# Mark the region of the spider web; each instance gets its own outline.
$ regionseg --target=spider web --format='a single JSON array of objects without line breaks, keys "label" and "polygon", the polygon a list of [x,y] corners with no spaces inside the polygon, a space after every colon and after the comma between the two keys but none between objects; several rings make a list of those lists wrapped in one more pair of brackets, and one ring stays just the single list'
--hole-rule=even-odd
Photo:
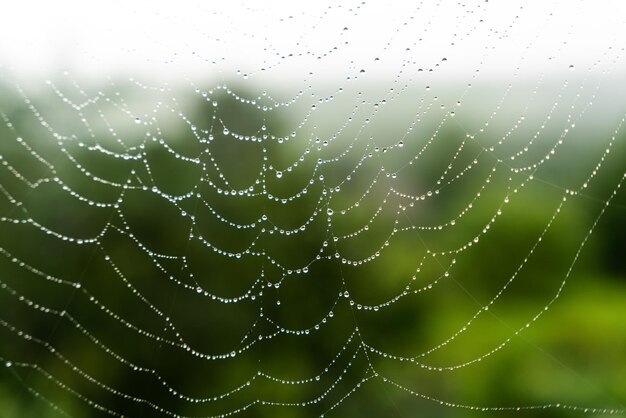
[{"label": "spider web", "polygon": [[[623,145],[624,99],[612,86],[623,69],[623,36],[617,23],[606,26],[592,49],[585,49],[580,24],[588,5],[495,5],[486,2],[410,4],[390,7],[355,1],[344,5],[309,5],[293,11],[243,5],[221,10],[195,4],[192,14],[119,7],[130,16],[153,14],[164,29],[178,28],[186,42],[159,36],[145,49],[130,40],[120,53],[147,66],[132,76],[81,77],[68,71],[57,78],[24,80],[12,66],[2,66],[1,232],[1,359],[9,376],[56,416],[312,416],[460,414],[541,410],[598,414],[624,414],[621,403],[596,386],[601,404],[579,404],[575,392],[551,392],[549,398],[522,396],[497,405],[449,396],[451,381],[471,385],[471,374],[505,352],[531,351],[564,368],[583,383],[594,386],[526,336],[567,294],[567,284],[606,210],[624,207],[614,203],[626,175],[617,148]],[[510,315],[507,307],[528,287],[537,288],[518,315]],[[97,67],[109,59],[77,46],[82,58]],[[150,39],[154,27],[134,20],[140,39]],[[532,226],[511,237],[511,226],[531,216]],[[589,206],[590,217],[571,230],[578,209]],[[459,314],[444,321],[449,305]]]}]

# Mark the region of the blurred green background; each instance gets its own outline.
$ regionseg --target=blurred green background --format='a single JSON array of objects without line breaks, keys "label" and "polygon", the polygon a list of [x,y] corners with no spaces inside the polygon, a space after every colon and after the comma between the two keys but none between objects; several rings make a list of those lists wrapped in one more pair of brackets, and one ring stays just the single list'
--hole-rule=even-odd
[{"label": "blurred green background", "polygon": [[[574,196],[603,157],[617,123],[599,126],[592,113],[574,121],[577,127],[563,135],[572,122],[563,112],[544,122],[551,100],[535,102],[528,113],[503,113],[481,132],[492,108],[479,102],[485,91],[499,95],[501,90],[477,86],[454,111],[415,104],[412,98],[424,93],[410,90],[385,104],[353,87],[329,102],[273,107],[275,98],[240,88],[146,88],[136,83],[78,88],[60,79],[56,84],[25,91],[1,85],[0,165],[0,358],[11,367],[0,367],[0,417],[49,417],[63,415],[47,404],[49,400],[71,416],[166,416],[165,410],[185,416],[212,416],[239,409],[256,400],[294,405],[253,404],[236,416],[265,417],[414,417],[513,416],[513,411],[487,411],[456,408],[407,393],[385,379],[441,401],[480,407],[516,407],[550,404],[622,409],[626,398],[626,337],[625,194],[620,188],[607,206],[606,202],[625,173],[626,139],[620,130],[596,175]],[[548,408],[518,411],[517,416],[558,417],[585,415],[582,411]],[[499,293],[498,298],[452,341],[430,352],[454,335]],[[388,356],[412,357],[428,366],[453,370],[433,370]],[[552,155],[534,170],[515,172],[547,156]],[[194,403],[171,392],[168,387],[188,397],[216,400]],[[224,356],[216,359],[202,359],[193,352]],[[433,86],[442,101],[447,87]],[[306,381],[284,385],[274,379]],[[223,193],[252,187],[251,193]],[[564,196],[568,199],[550,223]],[[550,155],[560,137],[565,141]]]}]

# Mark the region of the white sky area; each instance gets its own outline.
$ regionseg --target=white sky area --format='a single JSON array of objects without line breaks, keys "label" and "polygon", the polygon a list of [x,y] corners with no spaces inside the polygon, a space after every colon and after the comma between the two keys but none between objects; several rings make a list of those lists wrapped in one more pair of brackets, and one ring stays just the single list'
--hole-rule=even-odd
[{"label": "white sky area", "polygon": [[79,77],[96,78],[109,75],[156,77],[203,76],[211,78],[247,78],[301,81],[310,78],[344,77],[366,73],[384,77],[407,77],[432,68],[440,75],[470,74],[476,71],[501,73],[505,76],[559,73],[573,65],[576,71],[609,71],[614,74],[624,73],[626,68],[623,48],[626,44],[626,6],[624,1],[511,1],[423,2],[356,1],[324,2],[251,1],[247,2],[128,1],[114,0],[105,2],[10,0],[3,5],[3,21],[0,27],[0,65],[14,77],[47,77],[66,69]]}]

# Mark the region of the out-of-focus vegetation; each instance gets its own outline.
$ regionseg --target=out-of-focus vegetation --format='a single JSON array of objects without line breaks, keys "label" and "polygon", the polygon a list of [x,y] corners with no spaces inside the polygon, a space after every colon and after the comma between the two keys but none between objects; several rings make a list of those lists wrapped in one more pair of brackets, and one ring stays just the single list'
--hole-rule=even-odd
[{"label": "out-of-focus vegetation", "polygon": [[[26,94],[32,102],[4,87],[0,128],[0,248],[0,357],[12,367],[0,367],[0,415],[10,417],[58,416],[46,399],[77,417],[108,415],[84,399],[125,416],[162,416],[161,408],[181,415],[208,416],[235,410],[257,400],[292,403],[323,399],[305,406],[253,405],[239,415],[255,417],[308,417],[323,414],[373,371],[415,391],[446,402],[487,407],[557,404],[620,408],[626,399],[626,284],[624,254],[626,195],[619,190],[589,237],[590,229],[623,174],[626,139],[618,137],[597,175],[574,197],[565,191],[579,188],[602,156],[611,136],[592,137],[593,129],[573,131],[552,157],[532,173],[510,171],[541,159],[557,142],[558,119],[532,144],[527,143],[538,122],[534,118],[490,151],[505,134],[506,117],[482,134],[470,127],[474,119],[482,120],[481,109],[463,110],[440,127],[441,113],[428,112],[404,135],[412,121],[403,112],[407,102],[391,103],[353,115],[338,105],[262,110],[264,97],[253,105],[236,99],[254,97],[248,92],[155,91],[133,88],[102,90],[97,101],[77,109],[62,101],[52,89]],[[509,416],[512,412],[486,412],[454,408],[408,394],[380,378],[370,379],[326,416]],[[499,298],[454,340],[417,361],[437,368],[468,364],[455,370],[434,370],[359,348],[360,340],[392,356],[416,356],[448,340],[505,287]],[[552,408],[522,411],[520,416],[573,416],[567,409]],[[77,104],[86,100],[70,86],[58,88]],[[171,393],[164,383],[185,396],[220,399],[192,403]],[[308,380],[299,384],[282,384],[257,374],[259,370],[278,379]],[[364,309],[393,299],[407,289],[409,293],[388,306]],[[227,304],[211,297],[249,296]],[[194,352],[223,355],[224,359],[200,359]],[[224,193],[253,186],[250,194]],[[550,220],[565,195],[567,199],[554,221]],[[514,160],[507,159],[527,146],[529,150]],[[463,247],[457,254],[429,255]],[[279,199],[307,191],[285,204]],[[118,207],[98,207],[94,202],[115,203]],[[531,321],[530,327],[517,336],[515,331]],[[401,197],[403,193],[422,197],[416,201]],[[276,331],[307,330],[295,335]],[[289,235],[278,232],[303,226]],[[585,248],[571,267],[582,242]],[[565,281],[560,298],[551,302]],[[367,261],[353,265],[341,259]],[[229,393],[252,378],[250,385]],[[238,256],[217,253],[215,247]]]}]

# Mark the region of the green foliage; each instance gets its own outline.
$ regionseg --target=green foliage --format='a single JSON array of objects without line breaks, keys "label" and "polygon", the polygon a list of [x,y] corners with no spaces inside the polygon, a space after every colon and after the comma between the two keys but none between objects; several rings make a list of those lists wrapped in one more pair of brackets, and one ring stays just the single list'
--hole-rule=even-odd
[{"label": "green foliage", "polygon": [[[12,254],[0,256],[0,280],[7,285],[0,293],[0,319],[47,344],[26,338],[4,325],[0,330],[0,357],[36,365],[88,399],[132,417],[157,412],[119,394],[148,399],[166,409],[189,415],[220,414],[259,399],[281,402],[298,402],[313,399],[333,387],[324,402],[289,408],[254,405],[243,416],[304,417],[321,415],[366,376],[370,361],[376,370],[421,393],[450,402],[482,406],[509,406],[557,403],[605,406],[626,398],[626,365],[625,278],[622,266],[624,193],[617,194],[569,275],[568,269],[620,175],[624,157],[614,157],[586,193],[571,198],[553,223],[549,223],[565,192],[548,181],[573,167],[572,160],[559,163],[513,194],[528,174],[513,175],[502,164],[492,173],[495,157],[454,129],[440,133],[417,164],[408,165],[429,136],[415,133],[404,140],[404,146],[365,160],[349,182],[341,182],[368,151],[367,141],[356,141],[342,162],[315,169],[315,158],[329,159],[344,151],[353,138],[348,134],[319,152],[303,138],[315,137],[312,127],[290,143],[240,141],[223,132],[225,127],[243,136],[288,135],[304,114],[275,117],[226,95],[186,104],[191,123],[160,111],[162,145],[155,126],[114,117],[115,109],[105,109],[123,140],[145,154],[145,160],[112,158],[69,140],[59,147],[27,108],[15,107],[6,116],[15,127],[0,126],[1,156],[32,182],[41,177],[57,176],[74,192],[94,202],[114,202],[123,196],[119,209],[97,206],[73,197],[54,180],[30,189],[6,167],[0,167],[0,185],[27,210],[27,215],[4,195],[0,200],[0,216],[17,220],[30,218],[58,233],[87,240],[106,230],[97,242],[74,243],[59,239],[27,223],[0,222],[0,246]],[[3,416],[57,416],[55,412],[27,392],[31,387],[75,417],[104,415],[31,368],[0,368],[0,410]],[[443,407],[372,379],[335,410],[335,416],[484,416],[489,413]],[[258,370],[281,379],[312,379],[330,363],[357,326],[365,343],[393,355],[411,357],[446,341],[505,286],[505,292],[465,332],[441,349],[418,359],[437,368],[463,364],[486,354],[514,335],[508,345],[479,361],[452,371],[433,371],[357,349],[359,342],[353,337],[329,372],[303,385],[282,385],[256,375]],[[280,334],[222,361],[204,361],[173,345],[180,337],[162,321],[166,315],[192,348],[204,353],[230,353],[231,349],[277,330],[259,316],[260,312],[273,323],[288,329],[312,328],[331,310],[334,319],[306,335]],[[309,180],[324,175],[302,197],[286,204],[259,196],[225,195],[211,187],[262,190],[254,181],[267,164],[263,187],[280,199],[306,188]],[[390,188],[418,195],[434,189],[448,162],[455,161],[446,180],[453,177],[478,158],[477,167],[414,206],[396,196],[385,196]],[[154,369],[178,391],[189,396],[209,397],[229,392],[253,377],[254,383],[217,402],[193,404],[172,395],[155,376],[122,363],[116,355],[146,369]],[[84,134],[84,125],[66,120],[56,126],[92,145],[98,143],[118,153],[125,149],[94,121],[94,138]],[[310,265],[306,274],[286,274],[264,257],[244,252],[251,247],[290,269],[299,269],[322,250],[325,258]],[[359,305],[380,305],[408,287],[412,291],[389,306],[374,310],[358,309],[338,294],[347,290]],[[455,218],[485,183],[471,211],[443,229],[416,231],[410,227],[439,225]],[[513,335],[551,302],[567,277],[562,296],[527,331]],[[14,256],[40,271],[82,286],[53,283],[10,259]],[[396,180],[383,175],[362,200],[381,166],[404,171]],[[332,255],[358,260],[380,251],[377,261],[356,266],[344,264]],[[461,247],[478,235],[481,241],[460,253],[430,257],[430,253]],[[261,228],[287,230],[306,223],[316,213],[304,231],[291,235],[261,233]],[[250,291],[259,296],[234,303],[221,303],[204,294],[232,298]],[[19,136],[56,168],[54,173],[15,140]],[[16,295],[70,315],[61,317],[35,309]],[[524,411],[525,416],[567,416],[568,410]],[[64,359],[117,392],[109,392],[73,370]],[[481,233],[508,194],[512,197],[488,231]],[[228,258],[207,247],[199,237],[226,251],[243,255]],[[120,318],[164,341],[158,342],[124,325]],[[212,142],[203,145],[194,132],[211,131]],[[360,234],[334,242],[333,238],[359,231],[375,215],[374,220]],[[72,114],[43,104],[45,115]],[[292,170],[286,169],[308,150],[305,161]],[[612,157],[626,154],[621,138]],[[254,227],[234,228],[219,217]],[[480,139],[484,145],[496,142],[497,133]],[[372,137],[386,138],[385,131],[371,128]],[[324,191],[341,184],[330,200]],[[344,216],[340,213],[358,200],[360,204]],[[569,155],[573,161],[586,161],[586,155]],[[182,201],[163,197],[192,195]],[[180,157],[200,160],[193,165]],[[531,251],[539,236],[542,244]]]}]

